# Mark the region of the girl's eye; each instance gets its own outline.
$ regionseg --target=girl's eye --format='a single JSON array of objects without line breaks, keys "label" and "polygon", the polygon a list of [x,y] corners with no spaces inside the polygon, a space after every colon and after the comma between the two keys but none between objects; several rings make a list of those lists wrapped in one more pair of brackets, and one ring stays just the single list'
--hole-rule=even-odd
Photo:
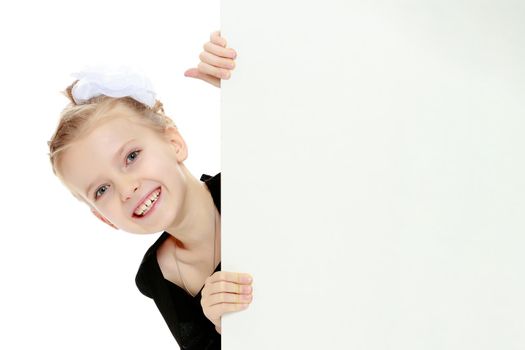
[{"label": "girl's eye", "polygon": [[99,198],[100,196],[106,192],[106,190],[107,186],[105,185],[104,185],[100,187],[96,190],[95,195],[95,199]]},{"label": "girl's eye", "polygon": [[134,151],[128,154],[127,158],[126,159],[126,160],[130,160],[132,162],[139,156],[137,155],[141,152],[139,150],[135,150],[137,151]]}]

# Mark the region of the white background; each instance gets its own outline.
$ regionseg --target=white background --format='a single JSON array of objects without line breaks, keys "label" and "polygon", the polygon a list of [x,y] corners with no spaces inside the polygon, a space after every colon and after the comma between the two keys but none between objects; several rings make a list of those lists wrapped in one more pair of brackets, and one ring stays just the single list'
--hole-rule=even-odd
[{"label": "white background", "polygon": [[525,9],[522,1],[421,0],[417,1],[272,1],[246,2],[222,0],[222,30],[239,53],[236,77],[223,86],[221,107],[222,129],[222,184],[223,270],[248,271],[254,275],[254,301],[248,310],[223,318],[223,349],[277,349],[430,350],[525,349]]},{"label": "white background", "polygon": [[[222,33],[239,55],[233,80],[223,83],[221,110],[223,121],[223,270],[251,272],[254,277],[254,302],[247,311],[223,319],[224,349],[352,348],[359,349],[522,349],[525,343],[524,221],[524,165],[524,8],[520,1],[380,1],[368,3],[344,0],[327,2],[283,1],[247,2],[222,0]],[[177,348],[154,302],[139,294],[133,279],[145,249],[157,238],[132,235],[105,227],[66,191],[50,171],[46,143],[67,100],[58,93],[72,81],[68,74],[88,63],[110,61],[137,65],[149,74],[168,113],[178,125],[189,146],[188,168],[196,176],[220,172],[219,90],[203,82],[183,77],[183,71],[197,64],[199,54],[211,31],[219,28],[219,2],[194,2],[33,2],[16,2],[0,7],[2,126],[0,130],[3,190],[0,264],[2,281],[0,349]]]},{"label": "white background", "polygon": [[1,166],[2,198],[1,202],[0,269],[1,282],[0,315],[1,330],[0,349],[175,349],[177,345],[153,301],[140,294],[134,283],[135,274],[145,251],[158,235],[141,236],[114,230],[102,223],[89,212],[88,207],[74,199],[53,174],[50,166],[47,143],[57,125],[59,113],[68,101],[61,93],[74,79],[69,75],[89,64],[101,62],[127,64],[141,69],[149,75],[168,114],[175,121],[189,148],[188,168],[198,179],[203,172],[213,176],[220,171],[220,126],[219,122],[220,90],[202,81],[184,77],[184,71],[197,65],[203,44],[209,40],[210,33],[220,28],[220,1],[50,1],[3,2],[0,6],[0,36],[1,40],[0,93],[2,104],[0,138],[2,155]]}]

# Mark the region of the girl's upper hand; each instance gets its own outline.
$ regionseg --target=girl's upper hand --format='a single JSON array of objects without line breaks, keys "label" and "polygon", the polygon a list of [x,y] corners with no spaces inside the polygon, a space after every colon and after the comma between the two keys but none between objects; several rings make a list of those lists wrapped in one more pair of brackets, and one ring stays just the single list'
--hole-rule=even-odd
[{"label": "girl's upper hand", "polygon": [[238,311],[246,309],[251,302],[253,297],[252,279],[249,274],[233,272],[218,271],[206,279],[205,284],[202,290],[201,306],[205,315],[215,326],[218,333],[221,333],[221,316],[226,313]]},{"label": "girl's upper hand", "polygon": [[220,87],[221,79],[230,79],[230,71],[234,69],[235,65],[234,60],[236,57],[236,52],[230,48],[226,48],[227,44],[225,39],[220,36],[220,31],[216,31],[210,34],[210,41],[204,44],[204,50],[199,57],[201,61],[198,65],[198,67],[189,69],[185,72],[185,76],[203,80],[217,87]]}]

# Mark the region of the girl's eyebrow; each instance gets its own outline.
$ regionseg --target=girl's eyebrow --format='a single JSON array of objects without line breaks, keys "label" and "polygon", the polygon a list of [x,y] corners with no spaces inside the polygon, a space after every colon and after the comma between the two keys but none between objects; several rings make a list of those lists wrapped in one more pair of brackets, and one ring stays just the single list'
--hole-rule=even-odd
[{"label": "girl's eyebrow", "polygon": [[[112,160],[112,163],[116,163],[116,162],[120,157],[122,153],[128,144],[135,141],[137,139],[132,139],[121,145],[121,146],[115,153]],[[93,187],[96,182],[96,180],[92,182],[91,182],[87,188],[86,187],[85,194],[86,198],[90,198],[89,194],[91,189],[91,187]],[[99,176],[97,176],[97,179],[101,177]]]}]

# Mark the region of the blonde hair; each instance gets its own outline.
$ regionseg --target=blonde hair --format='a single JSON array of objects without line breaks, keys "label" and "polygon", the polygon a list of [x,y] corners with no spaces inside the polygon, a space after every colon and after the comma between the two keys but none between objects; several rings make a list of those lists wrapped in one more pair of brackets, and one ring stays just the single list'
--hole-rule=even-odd
[{"label": "blonde hair", "polygon": [[[51,138],[48,142],[49,150],[49,155],[53,173],[65,184],[64,180],[59,171],[61,154],[70,147],[72,143],[88,133],[103,121],[108,120],[116,115],[110,112],[117,106],[123,105],[135,111],[141,117],[137,121],[159,133],[163,133],[168,126],[176,126],[172,119],[165,115],[162,103],[157,99],[155,105],[151,108],[129,97],[115,98],[102,95],[92,98],[85,102],[78,104],[74,101],[72,94],[72,90],[77,81],[75,81],[63,92],[71,102],[61,112],[58,124],[56,130]],[[74,193],[72,194],[79,199],[81,199]]]}]

